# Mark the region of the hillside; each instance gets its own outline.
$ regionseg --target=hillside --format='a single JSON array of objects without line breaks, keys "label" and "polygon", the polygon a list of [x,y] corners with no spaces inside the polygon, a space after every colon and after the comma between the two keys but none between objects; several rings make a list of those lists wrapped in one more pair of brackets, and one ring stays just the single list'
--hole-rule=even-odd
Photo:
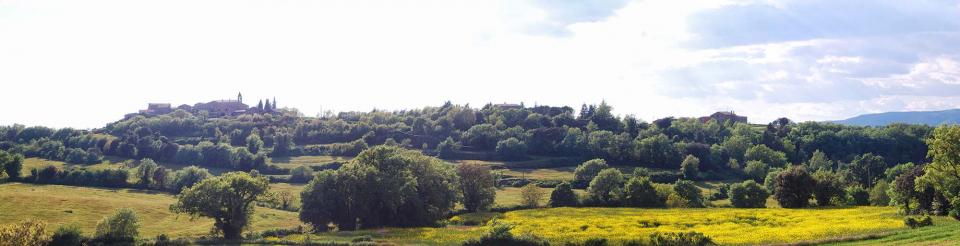
[{"label": "hillside", "polygon": [[883,126],[895,123],[918,124],[922,124],[934,126],[942,124],[953,124],[960,123],[960,109],[950,109],[952,110],[934,111],[921,111],[899,112],[891,112],[872,114],[866,114],[834,122],[841,124],[863,126]]}]

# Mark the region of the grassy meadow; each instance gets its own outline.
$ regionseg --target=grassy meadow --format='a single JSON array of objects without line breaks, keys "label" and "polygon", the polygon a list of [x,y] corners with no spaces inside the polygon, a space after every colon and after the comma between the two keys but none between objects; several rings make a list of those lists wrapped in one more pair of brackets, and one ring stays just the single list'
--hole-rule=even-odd
[{"label": "grassy meadow", "polygon": [[[141,221],[140,236],[150,238],[163,234],[173,237],[188,237],[208,235],[213,225],[213,220],[206,218],[191,219],[189,215],[179,215],[171,213],[168,208],[176,200],[171,194],[131,189],[114,189],[49,185],[40,185],[17,183],[0,183],[0,224],[8,224],[31,218],[37,218],[45,221],[52,227],[47,230],[51,232],[60,224],[78,224],[85,234],[92,235],[99,220],[113,213],[116,209],[124,207],[135,210]],[[255,231],[274,228],[289,228],[300,224],[297,213],[266,208],[256,208],[251,230]]]}]

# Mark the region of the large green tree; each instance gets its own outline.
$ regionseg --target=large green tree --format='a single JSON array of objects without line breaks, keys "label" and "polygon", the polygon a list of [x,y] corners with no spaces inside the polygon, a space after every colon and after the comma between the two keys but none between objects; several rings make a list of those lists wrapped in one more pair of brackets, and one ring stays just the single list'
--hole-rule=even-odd
[{"label": "large green tree", "polygon": [[469,211],[474,212],[488,209],[492,206],[496,195],[495,182],[489,166],[478,163],[466,163],[457,165],[457,173],[460,179],[459,187],[463,197],[463,205]]},{"label": "large green tree", "polygon": [[933,133],[932,137],[927,140],[929,148],[928,157],[932,158],[933,162],[925,167],[925,174],[920,178],[919,183],[930,186],[943,193],[950,202],[952,208],[949,213],[954,218],[960,220],[960,153],[960,125],[945,125],[936,128]]},{"label": "large green tree", "polygon": [[433,225],[449,213],[460,198],[458,190],[459,180],[453,167],[434,157],[426,156],[419,152],[407,150],[394,146],[378,146],[362,152],[355,158],[336,171],[323,171],[305,187],[301,195],[300,219],[320,230],[326,229],[329,222],[338,225],[340,229],[351,230],[361,228],[385,226],[412,227]]},{"label": "large green tree", "polygon": [[254,210],[254,203],[258,197],[267,192],[269,188],[269,182],[265,176],[254,177],[245,172],[231,172],[218,177],[207,179],[181,192],[176,203],[170,206],[171,211],[179,213],[185,213],[195,216],[209,217],[214,219],[216,228],[227,239],[239,239],[243,230],[249,223]]}]

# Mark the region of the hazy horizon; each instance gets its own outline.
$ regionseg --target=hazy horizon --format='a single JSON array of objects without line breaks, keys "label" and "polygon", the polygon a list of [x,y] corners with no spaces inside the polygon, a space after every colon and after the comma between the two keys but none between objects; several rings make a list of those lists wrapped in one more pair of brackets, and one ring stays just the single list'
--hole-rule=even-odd
[{"label": "hazy horizon", "polygon": [[0,126],[16,123],[57,127],[97,128],[158,101],[176,105],[234,98],[239,90],[249,105],[263,98],[278,98],[281,107],[292,107],[311,117],[325,110],[342,111],[396,110],[440,105],[445,101],[479,107],[486,103],[518,103],[574,107],[606,100],[618,116],[632,114],[646,121],[668,116],[690,117],[730,110],[749,117],[752,123],[765,123],[782,116],[798,121],[838,120],[868,113],[951,109],[960,106],[960,16],[960,1],[825,1],[762,0],[686,1],[650,0],[553,1],[399,1],[377,0],[349,1],[189,0],[154,1],[134,0],[9,0],[0,2],[0,80],[8,106],[0,108]]}]

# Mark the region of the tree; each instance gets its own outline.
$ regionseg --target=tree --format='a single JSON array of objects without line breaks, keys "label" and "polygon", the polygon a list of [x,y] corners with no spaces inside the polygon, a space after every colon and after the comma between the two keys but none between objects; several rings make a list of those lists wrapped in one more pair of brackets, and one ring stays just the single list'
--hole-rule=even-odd
[{"label": "tree", "polygon": [[816,184],[813,191],[818,206],[826,206],[830,205],[832,199],[837,198],[843,198],[844,190],[838,176],[832,172],[822,169],[812,174]]},{"label": "tree", "polygon": [[136,174],[139,179],[137,184],[142,188],[148,188],[155,182],[153,179],[154,173],[159,166],[151,159],[147,158],[140,160],[140,164],[137,169],[137,174]]},{"label": "tree", "polygon": [[888,194],[889,190],[889,184],[885,182],[881,182],[871,188],[868,194],[868,204],[875,206],[888,206],[890,203],[890,197]]},{"label": "tree", "polygon": [[865,154],[856,156],[850,165],[850,169],[859,183],[865,187],[872,187],[875,181],[883,174],[886,167],[883,157],[875,155],[871,153],[867,153]]},{"label": "tree", "polygon": [[195,216],[209,217],[214,219],[217,230],[223,233],[224,238],[232,240],[239,239],[243,229],[249,222],[254,210],[254,203],[259,196],[267,192],[269,188],[267,178],[263,176],[253,177],[247,172],[231,172],[221,176],[204,180],[197,184],[181,192],[176,203],[170,206],[170,210],[176,213],[185,213]]},{"label": "tree", "polygon": [[769,166],[763,162],[754,160],[755,161],[748,161],[743,169],[744,173],[747,177],[759,182],[763,181],[767,174],[769,169]]},{"label": "tree", "polygon": [[437,145],[436,150],[438,157],[443,158],[449,158],[453,157],[454,153],[460,149],[460,145],[450,137],[448,137]]},{"label": "tree", "polygon": [[928,157],[932,158],[933,162],[925,167],[925,173],[920,179],[920,183],[933,187],[934,189],[943,193],[949,201],[952,208],[949,213],[954,218],[960,220],[960,155],[956,155],[960,152],[960,126],[956,125],[943,125],[936,128],[931,137],[926,141],[929,148]]},{"label": "tree", "polygon": [[573,207],[579,205],[579,200],[577,196],[572,189],[570,184],[566,182],[560,184],[552,191],[548,205],[548,206],[553,207]]},{"label": "tree", "polygon": [[465,163],[457,166],[457,174],[460,180],[459,187],[463,197],[463,204],[466,209],[471,212],[475,212],[488,209],[493,205],[496,194],[495,181],[489,166],[477,163]]},{"label": "tree", "polygon": [[290,170],[289,173],[291,175],[290,182],[301,183],[306,183],[314,178],[314,174],[313,170],[309,167],[305,166],[300,166]]},{"label": "tree", "polygon": [[152,175],[152,179],[156,188],[160,190],[163,190],[167,188],[167,180],[169,172],[165,167],[161,166],[159,166],[159,167],[155,169]]},{"label": "tree", "polygon": [[4,151],[0,150],[0,166],[2,166],[8,177],[12,180],[18,180],[21,175],[23,156],[19,154],[11,154]]},{"label": "tree", "polygon": [[699,188],[696,187],[692,181],[686,180],[678,180],[674,185],[674,192],[681,198],[687,202],[683,207],[694,208],[701,208],[706,206],[703,199],[702,193]]},{"label": "tree", "polygon": [[494,125],[490,124],[479,124],[471,127],[465,132],[462,135],[462,140],[465,145],[481,150],[489,150],[495,148],[497,141],[499,138],[499,133]]},{"label": "tree", "polygon": [[104,218],[97,223],[95,236],[94,239],[100,243],[111,244],[116,244],[131,243],[135,241],[139,234],[140,223],[137,215],[133,210],[126,208],[120,208],[113,214]]},{"label": "tree", "polygon": [[664,207],[664,201],[661,200],[648,177],[633,177],[627,181],[624,187],[623,195],[624,197],[622,202],[624,206],[649,208],[660,207]]},{"label": "tree", "polygon": [[587,186],[597,175],[601,171],[610,167],[609,166],[604,159],[593,159],[582,163],[575,169],[574,175],[573,186],[582,188]]},{"label": "tree", "polygon": [[621,195],[621,185],[623,182],[623,176],[621,172],[614,168],[607,168],[598,173],[598,175],[589,183],[588,192],[593,202],[597,202],[599,204],[610,206],[616,205]]},{"label": "tree", "polygon": [[191,187],[197,183],[208,178],[212,176],[207,169],[196,167],[198,166],[189,166],[176,172],[174,176],[173,181],[171,184],[171,190],[176,193],[180,193],[184,189]]},{"label": "tree", "polygon": [[[82,232],[77,224],[61,224],[53,234],[50,241],[49,246],[77,246],[84,245],[83,242],[85,239]],[[0,246],[5,243],[0,242]]]},{"label": "tree", "polygon": [[692,155],[688,155],[682,163],[681,166],[681,172],[684,178],[688,180],[695,180],[699,179],[699,166],[700,160]]},{"label": "tree", "polygon": [[526,156],[527,148],[526,144],[516,138],[511,137],[511,138],[497,142],[496,149],[496,154],[505,160],[515,160],[524,158]]},{"label": "tree", "polygon": [[[844,191],[846,198],[845,199],[847,204],[852,205],[859,206],[863,206],[870,205],[871,195],[866,189],[859,185],[853,185],[845,188]],[[877,184],[879,185],[874,187],[881,186],[886,186]]]},{"label": "tree", "polygon": [[658,135],[647,137],[639,140],[635,145],[634,158],[647,165],[660,167],[673,168],[677,168],[677,165],[680,163],[682,156],[679,151],[665,134],[659,134]]},{"label": "tree", "polygon": [[442,160],[424,155],[420,152],[407,150],[394,146],[377,146],[362,152],[355,158],[335,171],[320,172],[315,179],[308,184],[301,193],[300,219],[304,222],[312,224],[315,228],[325,228],[329,223],[333,223],[344,229],[352,229],[383,226],[410,227],[433,225],[452,210],[456,202],[460,199],[458,189],[459,180],[452,166],[445,164]]},{"label": "tree", "polygon": [[825,153],[819,150],[816,150],[808,161],[807,166],[810,172],[815,172],[819,170],[833,171],[834,162],[827,157]]},{"label": "tree", "polygon": [[521,204],[525,207],[531,208],[535,208],[540,206],[540,201],[545,194],[541,189],[534,184],[530,183],[522,187],[520,192],[521,194]]},{"label": "tree", "polygon": [[741,183],[732,184],[729,190],[729,196],[731,200],[731,204],[735,207],[740,208],[764,208],[768,197],[770,196],[769,192],[763,188],[763,187],[752,180],[748,180]]},{"label": "tree", "polygon": [[274,134],[274,142],[273,149],[271,155],[277,157],[287,156],[294,145],[293,142],[293,137],[290,133],[286,132],[278,132]]},{"label": "tree", "polygon": [[262,149],[264,144],[259,134],[253,133],[252,133],[245,139],[247,150],[251,153],[256,154]]},{"label": "tree", "polygon": [[753,144],[749,138],[745,136],[739,135],[734,135],[729,138],[722,143],[722,147],[724,152],[729,156],[734,159],[743,160],[745,153]]},{"label": "tree", "polygon": [[910,208],[911,203],[918,195],[916,181],[916,179],[924,175],[923,167],[914,167],[896,177],[892,183],[892,187],[890,187],[888,195],[895,204],[902,207],[902,213],[909,214],[913,212]]},{"label": "tree", "polygon": [[787,164],[787,160],[786,155],[782,152],[777,151],[770,148],[765,145],[757,145],[750,148],[746,150],[744,157],[746,161],[760,161],[767,164],[771,167],[783,167]]},{"label": "tree", "polygon": [[809,200],[813,192],[816,182],[802,167],[792,167],[776,176],[775,182],[775,188],[774,195],[782,208],[798,208],[807,207],[809,204]]}]

